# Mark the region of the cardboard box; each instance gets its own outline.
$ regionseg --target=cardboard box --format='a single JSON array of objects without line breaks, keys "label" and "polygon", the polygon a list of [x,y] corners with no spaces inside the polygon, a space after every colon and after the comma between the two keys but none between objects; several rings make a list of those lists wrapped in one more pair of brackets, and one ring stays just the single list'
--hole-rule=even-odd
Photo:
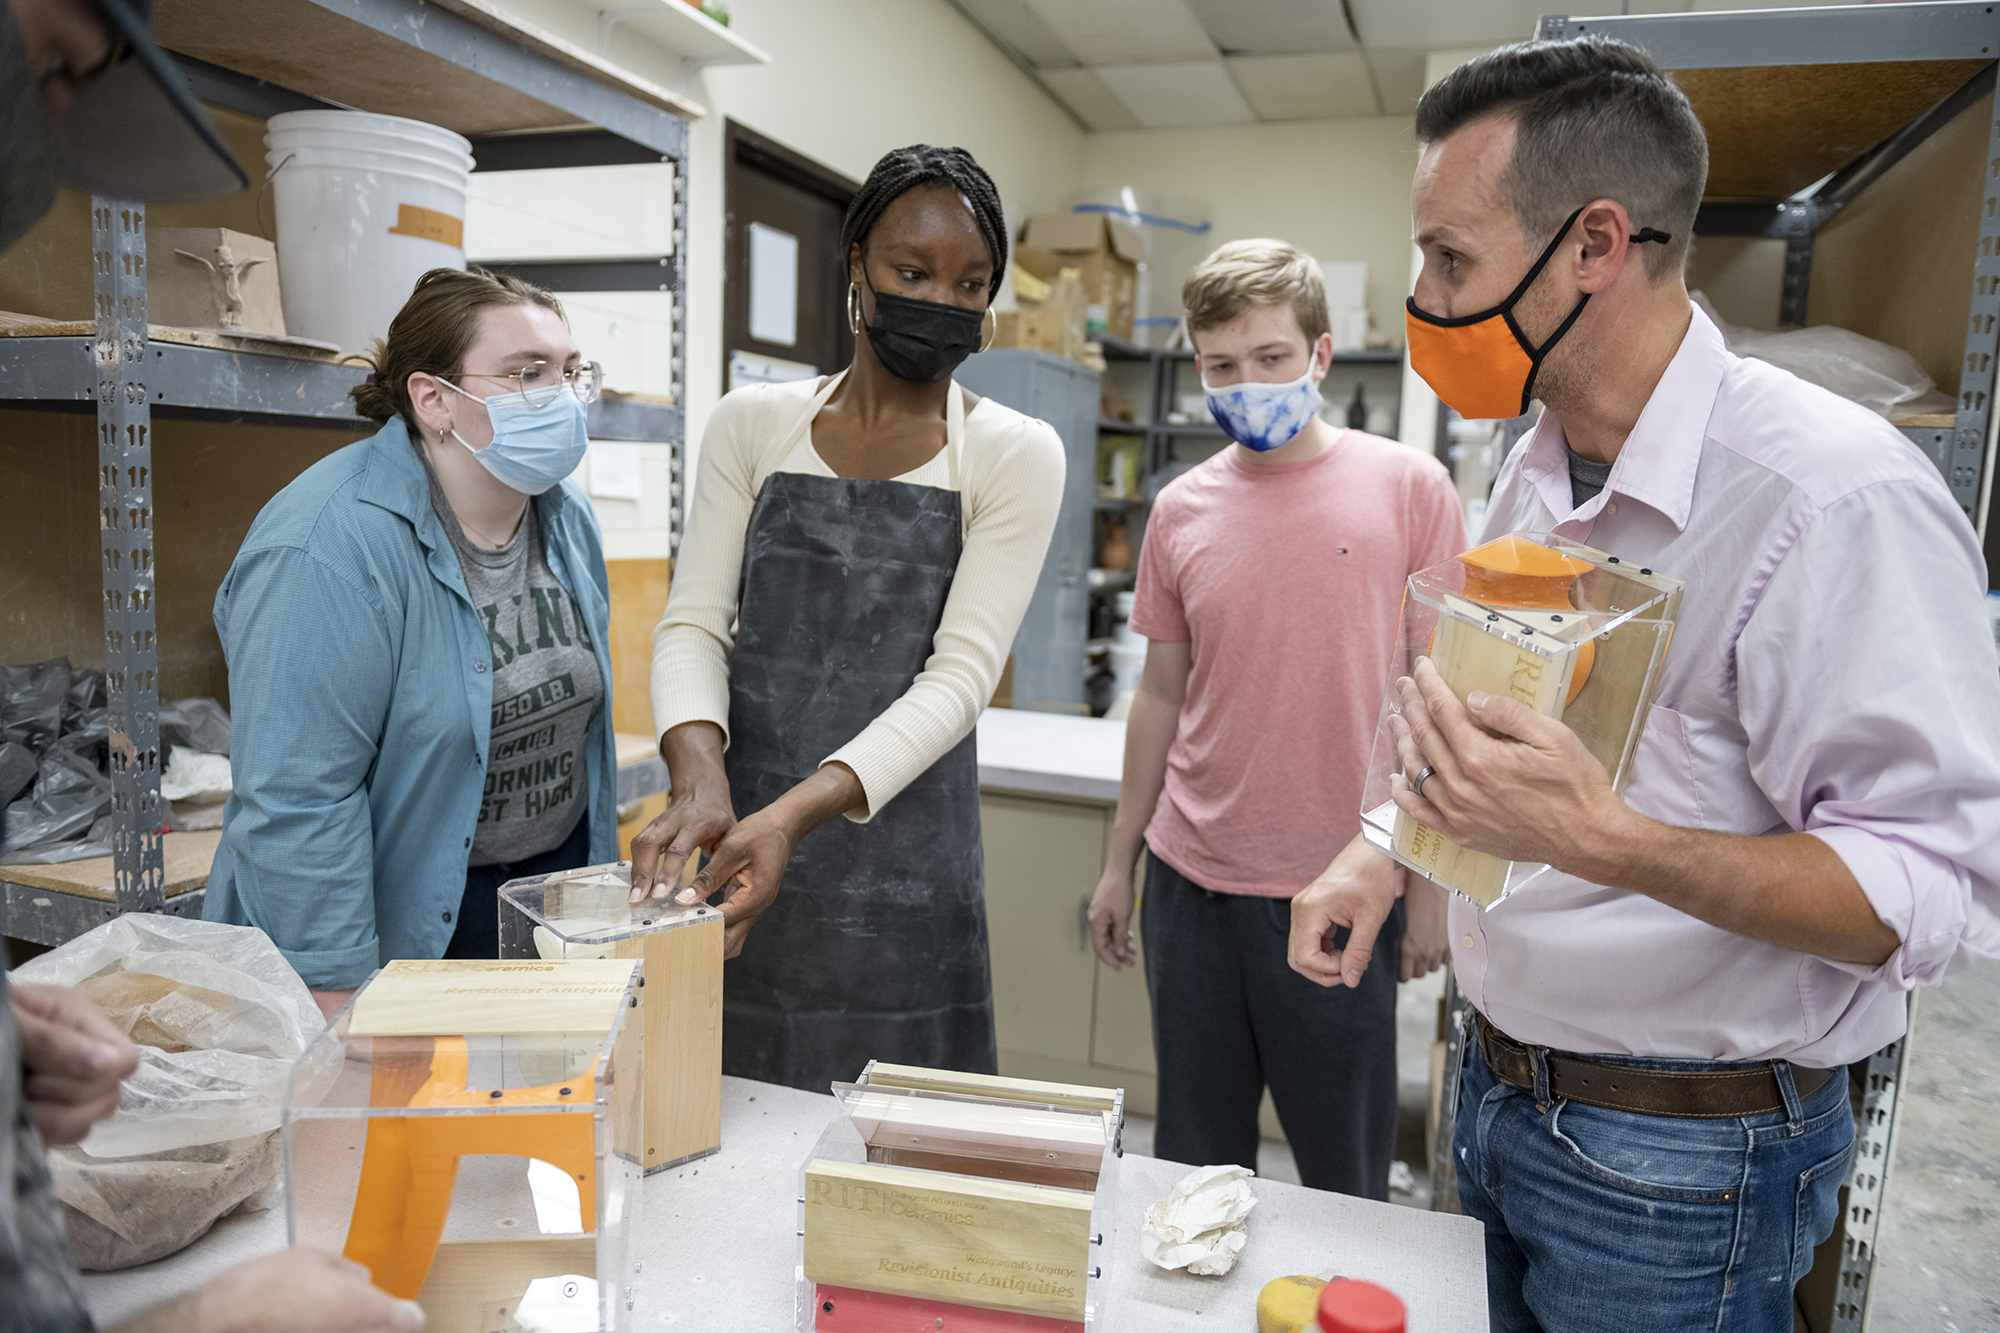
[{"label": "cardboard box", "polygon": [[1047,351],[1057,355],[1064,355],[1064,324],[1059,316],[1042,310],[1025,308],[996,313],[996,332],[992,346],[998,348],[1020,348]]},{"label": "cardboard box", "polygon": [[264,238],[223,228],[176,229],[147,228],[147,298],[149,322],[166,326],[286,335],[274,243]]},{"label": "cardboard box", "polygon": [[1104,306],[1107,332],[1111,337],[1129,342],[1133,337],[1138,270],[1145,255],[1145,242],[1136,228],[1123,220],[1096,213],[1035,214],[1024,222],[1015,262],[1044,281],[1053,281],[1064,266],[1078,268],[1086,304]]}]

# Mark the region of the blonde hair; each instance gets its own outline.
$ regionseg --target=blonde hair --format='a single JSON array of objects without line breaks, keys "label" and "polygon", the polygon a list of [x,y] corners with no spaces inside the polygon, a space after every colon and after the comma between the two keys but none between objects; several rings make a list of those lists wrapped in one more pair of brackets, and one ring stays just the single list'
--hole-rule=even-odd
[{"label": "blonde hair", "polygon": [[1331,329],[1322,271],[1313,257],[1282,241],[1268,238],[1235,241],[1219,247],[1191,272],[1183,285],[1182,296],[1189,333],[1200,333],[1234,319],[1253,306],[1290,305],[1310,347]]}]

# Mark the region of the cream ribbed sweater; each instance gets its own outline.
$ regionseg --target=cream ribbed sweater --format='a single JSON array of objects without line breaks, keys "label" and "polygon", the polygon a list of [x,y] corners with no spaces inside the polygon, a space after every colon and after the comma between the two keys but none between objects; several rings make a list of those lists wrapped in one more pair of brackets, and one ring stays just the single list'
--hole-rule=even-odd
[{"label": "cream ribbed sweater", "polygon": [[[932,652],[907,692],[822,763],[840,761],[857,773],[867,798],[864,821],[968,734],[991,696],[1041,569],[1062,497],[1065,469],[1063,446],[1053,427],[984,398],[965,416],[961,484],[965,541]],[[834,477],[804,432],[783,458],[774,456],[816,396],[815,380],[756,386],[728,393],[711,413],[703,438],[693,502],[665,613],[655,632],[651,695],[657,736],[689,721],[713,721],[728,736],[728,655],[732,651],[743,544],[754,500],[766,477],[777,471]],[[898,481],[949,489],[946,449]]]}]

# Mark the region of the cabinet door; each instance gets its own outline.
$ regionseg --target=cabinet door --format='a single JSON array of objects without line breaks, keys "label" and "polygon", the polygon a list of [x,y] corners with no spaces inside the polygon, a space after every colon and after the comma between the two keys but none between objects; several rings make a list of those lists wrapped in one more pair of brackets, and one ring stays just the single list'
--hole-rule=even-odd
[{"label": "cabinet door", "polygon": [[[1110,809],[1101,805],[984,793],[981,798],[987,911],[990,937],[996,1026],[1002,1072],[1029,1077],[1065,1077],[1081,1082],[1090,1058],[1094,961],[1082,915],[1101,870]],[[1048,1061],[1075,1067],[1058,1074]]]}]

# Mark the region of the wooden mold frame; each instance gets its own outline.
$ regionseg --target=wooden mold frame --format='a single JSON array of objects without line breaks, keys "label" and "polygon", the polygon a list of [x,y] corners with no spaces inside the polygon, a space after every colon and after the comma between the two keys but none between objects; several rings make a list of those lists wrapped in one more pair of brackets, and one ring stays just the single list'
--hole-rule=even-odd
[{"label": "wooden mold frame", "polygon": [[[524,1299],[557,1300],[603,1333],[627,1328],[642,1204],[643,994],[633,962],[608,960],[392,962],[376,974],[303,1056],[287,1097],[283,1125],[288,1240],[340,1252],[369,1268],[375,1285],[421,1304],[432,1333],[488,1333],[507,1328]],[[535,1159],[576,1175],[580,1230],[538,1234],[542,1211],[524,1159]]]},{"label": "wooden mold frame", "polygon": [[635,908],[628,903],[631,863],[622,861],[513,881],[498,890],[502,958],[639,959],[643,967],[645,1048],[644,1169],[649,1174],[717,1153],[721,1145],[721,997],[723,974],[723,918],[717,909],[704,905],[685,908],[652,900]]},{"label": "wooden mold frame", "polygon": [[[864,1304],[908,1323],[1060,1333],[1102,1318],[1107,1267],[1114,1245],[1122,1091],[1036,1083],[870,1063],[862,1084],[835,1084],[840,1110],[801,1170],[801,1330],[861,1327],[853,1317]],[[944,1088],[978,1089],[990,1095],[976,1095]]]},{"label": "wooden mold frame", "polygon": [[1604,766],[1615,791],[1624,791],[1671,637],[1683,587],[1679,580],[1563,538],[1536,534],[1506,537],[1409,577],[1399,642],[1409,646],[1406,656],[1391,664],[1364,796],[1363,834],[1405,866],[1487,907],[1548,869],[1545,865],[1512,862],[1464,847],[1394,806],[1392,780],[1403,768],[1391,719],[1402,713],[1396,682],[1409,671],[1417,654],[1426,653],[1461,703],[1474,689],[1514,697],[1535,711],[1563,721]]}]

